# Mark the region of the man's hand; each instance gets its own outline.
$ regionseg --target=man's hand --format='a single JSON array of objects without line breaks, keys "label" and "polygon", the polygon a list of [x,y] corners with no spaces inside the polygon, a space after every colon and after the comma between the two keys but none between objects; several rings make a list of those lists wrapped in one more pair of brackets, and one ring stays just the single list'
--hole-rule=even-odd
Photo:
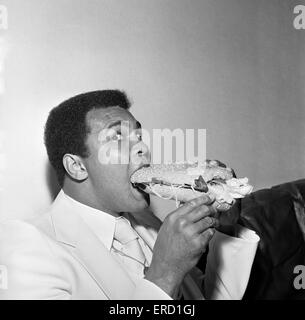
[{"label": "man's hand", "polygon": [[146,279],[156,284],[168,294],[172,297],[182,282],[185,276],[197,263],[202,254],[205,250],[215,231],[214,228],[218,226],[218,219],[209,216],[213,213],[211,206],[213,200],[206,195],[200,197],[187,202],[176,210],[167,216],[160,229],[154,248],[153,258],[150,266],[146,274]]}]

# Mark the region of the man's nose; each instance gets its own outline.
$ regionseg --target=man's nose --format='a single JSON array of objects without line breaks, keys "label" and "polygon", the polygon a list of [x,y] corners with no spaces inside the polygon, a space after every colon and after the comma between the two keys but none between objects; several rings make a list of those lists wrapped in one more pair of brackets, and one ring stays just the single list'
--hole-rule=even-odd
[{"label": "man's nose", "polygon": [[132,147],[131,154],[132,161],[140,161],[143,163],[150,163],[151,157],[151,155],[148,146],[142,141],[140,141],[137,143]]}]

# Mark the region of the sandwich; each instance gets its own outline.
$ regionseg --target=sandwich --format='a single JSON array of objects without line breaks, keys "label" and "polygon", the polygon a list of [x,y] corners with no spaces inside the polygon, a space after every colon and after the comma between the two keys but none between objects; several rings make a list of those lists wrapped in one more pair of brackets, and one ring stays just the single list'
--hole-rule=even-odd
[{"label": "sandwich", "polygon": [[206,193],[214,199],[218,210],[225,211],[229,209],[234,203],[236,199],[242,198],[251,193],[253,188],[248,182],[248,178],[236,178],[234,171],[216,160],[207,160],[202,163],[156,164],[143,167],[133,173],[131,177],[131,182],[133,186],[149,194],[152,194],[164,199],[175,200],[178,208],[180,202],[184,202],[200,196]]}]

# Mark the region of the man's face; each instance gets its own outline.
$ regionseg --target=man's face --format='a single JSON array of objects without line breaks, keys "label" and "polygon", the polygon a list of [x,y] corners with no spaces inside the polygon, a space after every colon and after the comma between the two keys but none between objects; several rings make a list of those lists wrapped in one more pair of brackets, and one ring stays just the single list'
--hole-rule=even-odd
[{"label": "man's face", "polygon": [[138,212],[144,209],[148,206],[148,196],[134,188],[130,182],[130,177],[136,170],[150,163],[150,154],[148,149],[141,139],[141,127],[139,122],[137,122],[130,112],[119,107],[111,107],[103,109],[97,109],[90,111],[87,115],[87,123],[90,129],[90,132],[86,141],[90,156],[84,160],[88,173],[88,178],[93,191],[100,201],[104,210],[110,213],[129,212]]}]

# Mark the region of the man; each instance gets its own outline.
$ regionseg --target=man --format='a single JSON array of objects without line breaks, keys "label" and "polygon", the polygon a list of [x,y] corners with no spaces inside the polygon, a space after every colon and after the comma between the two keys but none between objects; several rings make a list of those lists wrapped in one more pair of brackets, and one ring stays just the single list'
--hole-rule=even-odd
[{"label": "man", "polygon": [[[198,299],[209,298],[240,299],[246,287],[255,251],[257,241],[235,239],[220,233],[213,237],[219,221],[214,217],[213,200],[206,196],[189,201],[166,217],[162,225],[158,219],[146,210],[149,204],[148,196],[133,188],[130,182],[131,173],[150,162],[149,151],[141,139],[141,126],[129,111],[129,102],[124,93],[114,90],[106,90],[81,94],[64,102],[50,112],[45,129],[45,142],[50,162],[55,170],[62,189],[49,210],[33,222],[11,221],[2,224],[0,228],[0,264],[6,266],[8,271],[8,288],[0,291],[0,299],[180,299]],[[205,294],[202,285],[202,274],[195,267],[212,237],[218,240],[211,243],[205,282]],[[222,272],[216,267],[223,264]],[[237,264],[232,266],[232,256]]]}]

